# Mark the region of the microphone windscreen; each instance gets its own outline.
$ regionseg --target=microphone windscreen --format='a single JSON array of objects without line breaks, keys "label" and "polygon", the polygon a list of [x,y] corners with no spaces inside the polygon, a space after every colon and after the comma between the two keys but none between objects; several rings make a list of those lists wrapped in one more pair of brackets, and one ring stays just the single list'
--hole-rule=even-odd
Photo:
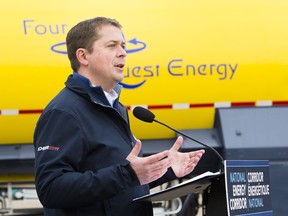
[{"label": "microphone windscreen", "polygon": [[133,115],[140,120],[144,121],[145,122],[152,123],[154,121],[155,115],[150,111],[149,110],[139,106],[138,106],[133,109]]}]

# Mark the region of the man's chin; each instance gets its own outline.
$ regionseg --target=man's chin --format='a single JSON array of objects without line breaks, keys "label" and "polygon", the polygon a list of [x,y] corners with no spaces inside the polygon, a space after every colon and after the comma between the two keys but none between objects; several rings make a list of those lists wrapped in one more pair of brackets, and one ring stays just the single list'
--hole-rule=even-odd
[{"label": "man's chin", "polygon": [[124,77],[123,73],[121,76],[119,76],[116,78],[118,83],[123,81]]}]

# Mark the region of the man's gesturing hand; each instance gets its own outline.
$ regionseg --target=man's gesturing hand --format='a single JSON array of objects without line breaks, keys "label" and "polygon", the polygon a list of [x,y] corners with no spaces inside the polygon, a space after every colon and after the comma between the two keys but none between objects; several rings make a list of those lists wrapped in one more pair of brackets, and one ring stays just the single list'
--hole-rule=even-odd
[{"label": "man's gesturing hand", "polygon": [[183,177],[193,171],[194,169],[205,152],[204,150],[193,151],[185,153],[178,152],[178,151],[181,146],[183,142],[183,137],[179,136],[169,152],[169,157],[172,161],[172,165],[171,166],[175,174],[178,178]]},{"label": "man's gesturing hand", "polygon": [[168,157],[169,152],[168,150],[146,157],[138,157],[142,145],[140,140],[137,140],[135,145],[130,153],[127,157],[126,159],[129,161],[132,168],[135,172],[138,178],[141,185],[150,183],[151,182],[156,180],[164,175],[169,167],[171,166],[171,161],[170,157]]}]

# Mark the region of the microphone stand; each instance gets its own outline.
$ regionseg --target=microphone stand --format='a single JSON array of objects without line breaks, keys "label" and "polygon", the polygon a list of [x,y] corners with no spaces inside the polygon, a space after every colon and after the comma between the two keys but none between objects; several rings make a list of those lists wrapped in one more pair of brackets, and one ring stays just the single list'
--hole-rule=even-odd
[{"label": "microphone stand", "polygon": [[221,163],[222,167],[221,167],[220,171],[223,172],[224,164],[224,160],[220,154],[213,148],[193,138],[177,130],[162,122],[161,122],[154,118],[153,121],[154,121],[162,125],[179,134],[199,144],[206,147],[207,148],[213,151],[218,157],[221,161]]}]

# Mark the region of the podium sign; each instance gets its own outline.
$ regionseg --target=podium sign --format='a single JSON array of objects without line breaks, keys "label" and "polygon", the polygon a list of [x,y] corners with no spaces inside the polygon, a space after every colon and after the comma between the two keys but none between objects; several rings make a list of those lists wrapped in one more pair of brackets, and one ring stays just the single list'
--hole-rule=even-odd
[{"label": "podium sign", "polygon": [[243,160],[239,161],[233,160],[225,160],[225,177],[226,197],[228,213],[229,216],[239,216],[243,215],[248,216],[272,216],[273,214],[271,202],[270,189],[269,165],[269,161],[263,160]]}]

